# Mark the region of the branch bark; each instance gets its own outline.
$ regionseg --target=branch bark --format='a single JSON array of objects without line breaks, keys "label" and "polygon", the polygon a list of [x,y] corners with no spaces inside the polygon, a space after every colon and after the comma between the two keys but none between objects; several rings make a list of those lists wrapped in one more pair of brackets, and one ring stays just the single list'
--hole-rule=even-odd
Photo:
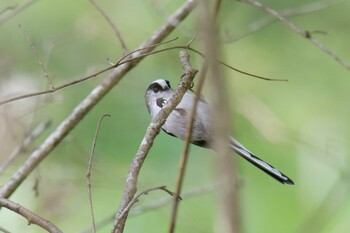
[{"label": "branch bark", "polygon": [[28,220],[28,225],[33,224],[37,225],[51,233],[62,233],[62,231],[49,221],[45,219],[44,219],[31,211],[25,208],[19,204],[11,201],[7,199],[0,197],[0,206],[2,206],[12,211],[17,213],[22,216]]},{"label": "branch bark", "polygon": [[125,210],[129,204],[133,199],[137,190],[137,186],[138,176],[142,166],[150,149],[153,144],[155,138],[159,133],[162,125],[165,123],[166,119],[176,106],[179,104],[187,90],[190,88],[194,77],[197,71],[190,69],[192,70],[187,70],[176,90],[174,94],[165,105],[157,115],[152,120],[146,131],[145,135],[137,152],[131,163],[128,175],[126,181],[123,195],[120,206],[116,215],[114,225],[112,232],[117,233],[123,232],[125,224],[128,214]]},{"label": "branch bark", "polygon": [[[119,66],[115,69],[109,77],[104,80],[101,84],[94,88],[91,92],[72,112],[46,139],[37,150],[35,150],[25,162],[0,189],[0,197],[8,198],[25,179],[40,163],[64,138],[88,113],[125,75],[128,72],[138,64],[143,59],[141,58],[137,59]],[[195,6],[196,0],[188,0],[169,17],[167,21],[144,42],[139,46],[140,52],[134,53],[130,57],[136,57],[143,53],[147,53],[153,50],[154,46],[147,49],[142,49],[144,48],[160,42],[168,36],[178,25],[182,21],[191,13]]]},{"label": "branch bark", "polygon": [[[189,120],[187,123],[185,138],[183,146],[182,153],[180,161],[179,170],[176,185],[176,189],[174,197],[169,226],[169,233],[173,233],[175,231],[176,221],[179,203],[179,197],[181,193],[185,172],[186,167],[188,159],[189,148],[192,135],[192,130],[195,116],[197,108],[198,102],[201,96],[201,92],[204,82],[206,75],[206,63],[202,67],[201,74],[199,78],[199,82],[196,90],[194,103],[191,109]],[[181,62],[184,69],[189,71],[193,70],[190,64],[189,59],[189,55],[186,53],[179,57],[182,57]]]}]

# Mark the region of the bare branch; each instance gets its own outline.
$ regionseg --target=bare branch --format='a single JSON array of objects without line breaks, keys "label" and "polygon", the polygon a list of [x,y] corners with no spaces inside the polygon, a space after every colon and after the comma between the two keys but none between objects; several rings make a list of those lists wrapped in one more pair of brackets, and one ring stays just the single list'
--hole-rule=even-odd
[{"label": "bare branch", "polygon": [[41,61],[38,55],[34,45],[31,39],[28,34],[25,30],[22,25],[19,25],[19,27],[25,36],[28,42],[29,42],[32,49],[33,53],[35,56],[41,68],[43,73],[49,84],[51,88],[51,89],[55,89],[52,83],[52,80],[51,80],[45,67]]},{"label": "bare branch", "polygon": [[[143,54],[138,57],[131,59],[126,60],[129,61],[130,61],[138,59],[140,57],[144,57],[155,54],[170,50],[177,49],[186,49],[195,53],[199,55],[203,58],[204,58],[204,54],[201,52],[193,48],[188,46],[189,45],[183,46],[184,45],[180,45],[178,46],[174,46],[162,49],[157,50],[144,54]],[[257,75],[240,70],[220,60],[217,60],[218,63],[232,70],[245,75],[260,79],[267,81],[289,81],[286,79],[277,79],[269,78]],[[191,43],[192,39],[191,41],[188,43]],[[1,101],[0,104],[1,106]]]},{"label": "bare branch", "polygon": [[313,38],[310,32],[305,30],[304,30],[295,24],[291,22],[285,17],[278,12],[271,8],[266,5],[265,5],[258,1],[254,0],[238,0],[243,2],[254,6],[262,10],[271,15],[283,23],[292,30],[296,32],[306,39],[307,39],[322,51],[331,57],[347,69],[350,70],[350,64],[347,63],[342,59],[334,52],[332,50],[325,46],[319,41]]},{"label": "bare branch", "polygon": [[[167,189],[166,186],[158,186],[158,187],[147,189],[141,192],[132,199],[129,203],[123,210],[120,215],[122,219],[123,218],[126,217],[128,214],[132,206],[137,202],[138,202],[140,197],[144,195],[148,195],[149,192],[158,190],[162,190],[166,192],[171,196],[174,196],[174,193]],[[178,196],[177,198],[176,196],[173,198],[180,199],[181,201],[181,197]]]},{"label": "bare branch", "polygon": [[[138,206],[131,209],[127,217],[131,217],[140,215],[149,211],[155,210],[170,204],[173,202],[173,197],[167,197],[162,199],[161,199],[151,202],[151,203]],[[181,195],[183,199],[187,199],[199,196],[213,191],[217,188],[218,184],[209,184],[204,186],[195,188],[191,190],[185,192]],[[96,223],[96,228],[98,229],[104,227],[108,224],[114,221],[115,214],[112,215],[107,217]],[[81,231],[80,233],[88,233],[92,231],[91,227],[90,227]]]},{"label": "bare branch", "polygon": [[164,124],[167,117],[172,111],[180,102],[182,98],[186,92],[191,86],[194,77],[197,71],[194,70],[188,70],[183,77],[174,94],[155,117],[152,120],[146,131],[145,135],[137,152],[131,163],[125,184],[124,192],[118,212],[115,218],[113,232],[118,233],[124,232],[123,231],[128,213],[124,214],[124,210],[129,204],[132,200],[137,190],[137,186],[138,176],[141,169],[143,163],[152,145],[155,138],[159,133],[162,125]]},{"label": "bare branch", "polygon": [[[26,98],[38,96],[55,92],[57,91],[79,83],[90,79],[96,77],[101,74],[107,71],[114,69],[123,64],[140,59],[141,58],[148,56],[147,53],[145,55],[141,54],[138,55],[140,56],[132,56],[130,55],[146,50],[152,50],[153,48],[163,44],[171,42],[179,38],[177,37],[170,40],[164,42],[152,44],[144,47],[139,48],[122,57],[117,63],[112,65],[113,66],[108,67],[94,73],[83,78],[71,81],[63,84],[59,86],[55,87],[55,89],[51,89],[44,91],[35,92],[18,96],[14,97],[1,101],[0,102],[0,106],[9,103]],[[126,60],[125,59],[130,56],[132,58],[130,58]]]},{"label": "bare branch", "polygon": [[[91,92],[72,112],[66,119],[61,122],[61,123],[52,134],[48,136],[38,149],[34,151],[24,163],[0,189],[0,197],[9,197],[23,181],[36,167],[63,139],[81,120],[124,76],[128,72],[138,64],[143,58],[138,59],[124,64],[117,67],[110,76],[105,79],[101,84],[94,88]],[[157,30],[139,47],[140,49],[160,42],[165,38],[176,28],[178,24],[190,14],[196,5],[194,0],[187,0],[180,8],[176,10],[174,14],[170,16],[166,22]],[[154,49],[153,47],[131,55],[136,57],[143,53],[148,53]]]},{"label": "bare branch", "polygon": [[120,31],[119,30],[108,15],[105,12],[95,1],[96,0],[90,0],[90,1],[101,15],[104,17],[107,22],[112,28],[116,36],[119,41],[123,50],[123,53],[124,55],[128,53],[128,50],[125,42],[122,36]]},{"label": "bare branch", "polygon": [[7,230],[0,226],[0,232],[7,233],[11,233],[11,232]]},{"label": "bare branch", "polygon": [[[149,211],[157,209],[172,203],[174,198],[164,198],[151,203],[146,205],[136,207],[131,210],[129,214],[130,217],[139,215]],[[210,192],[214,191],[217,187],[219,185],[215,184],[210,184],[202,187],[195,188],[189,191],[185,192],[181,195],[181,199],[186,199],[194,197]]]},{"label": "bare branch", "polygon": [[100,119],[97,126],[94,137],[88,165],[88,170],[86,175],[87,183],[87,187],[89,199],[90,208],[91,214],[93,231],[94,233],[96,232],[96,228],[94,214],[92,197],[91,186],[91,173],[93,157],[96,145],[98,134],[102,120],[106,117],[110,117],[110,115],[108,114],[104,114]]},{"label": "bare branch", "polygon": [[28,149],[28,147],[32,144],[34,140],[38,137],[51,125],[51,121],[41,122],[26,138],[25,138],[21,144],[22,145],[17,146],[6,159],[5,161],[1,162],[0,167],[0,176],[5,170],[14,160],[20,153]]},{"label": "bare branch", "polygon": [[211,122],[213,125],[213,138],[215,139],[213,142],[213,146],[217,154],[216,164],[217,166],[217,178],[221,181],[219,190],[218,201],[218,222],[219,229],[216,230],[219,232],[226,233],[232,233],[239,232],[239,218],[238,197],[235,186],[234,165],[232,161],[232,156],[228,146],[228,136],[230,133],[230,121],[228,111],[228,99],[226,93],[224,81],[222,73],[217,62],[219,55],[219,41],[215,20],[210,15],[209,0],[201,1],[199,9],[201,10],[199,16],[200,25],[203,32],[203,45],[205,49],[205,57],[208,67],[208,74],[210,78],[210,85],[213,95],[213,107],[212,118],[216,119]]},{"label": "bare branch", "polygon": [[7,199],[0,197],[0,206],[2,206],[20,215],[28,220],[28,225],[33,224],[37,225],[51,233],[62,233],[62,231],[49,221],[43,218],[29,210],[25,208],[19,204],[11,201]]},{"label": "bare branch", "polygon": [[11,13],[0,18],[0,25],[4,23],[21,12],[29,7],[35,3],[39,1],[40,0],[30,0],[20,5],[10,6],[12,7],[7,7],[5,10],[1,11],[0,17],[2,13],[3,15],[4,13],[5,12],[11,10]]},{"label": "bare branch", "polygon": [[[185,137],[184,144],[180,161],[180,165],[176,185],[176,189],[173,202],[169,226],[169,233],[173,233],[175,229],[176,220],[178,208],[179,200],[177,197],[179,197],[182,189],[182,185],[184,178],[185,171],[188,158],[189,148],[192,135],[192,131],[194,119],[196,113],[198,102],[200,98],[200,93],[203,86],[206,71],[202,70],[200,79],[198,87],[196,93],[195,101],[191,109],[190,116],[189,120],[187,124]],[[190,64],[189,60],[189,56],[185,51],[180,51],[180,58],[183,68],[186,73],[194,70]]]},{"label": "bare branch", "polygon": [[[129,58],[131,55],[137,53],[141,51],[150,49],[157,46],[174,41],[179,38],[177,37],[168,41],[151,45],[141,48],[135,50],[122,57],[116,64],[112,64],[108,59],[108,61],[111,65],[111,66],[103,69],[94,73],[83,78],[72,81],[55,87],[55,89],[51,89],[44,91],[35,92],[14,97],[0,101],[0,106],[6,104],[19,100],[23,99],[52,93],[57,91],[90,79],[96,77],[101,74],[105,72],[113,69],[117,67],[126,63],[141,59],[148,56],[175,49],[186,49],[195,53],[199,55],[204,58],[204,54],[201,52],[188,46],[189,45],[183,46],[184,45],[174,46],[170,47],[140,54],[137,56],[133,56]],[[216,61],[222,65],[232,70],[240,73],[245,75],[260,79],[267,81],[289,81],[286,79],[277,79],[269,78],[257,75],[240,70],[220,60]]]},{"label": "bare branch", "polygon": [[[305,4],[297,7],[292,8],[288,8],[279,10],[279,13],[284,17],[289,18],[318,11],[319,11],[337,4],[338,4],[345,1],[343,0],[323,0]],[[277,19],[269,15],[260,19],[249,24],[245,30],[240,32],[239,34],[233,35],[227,35],[225,39],[224,37],[224,42],[229,43],[231,43],[239,40],[270,25],[277,21]]]}]

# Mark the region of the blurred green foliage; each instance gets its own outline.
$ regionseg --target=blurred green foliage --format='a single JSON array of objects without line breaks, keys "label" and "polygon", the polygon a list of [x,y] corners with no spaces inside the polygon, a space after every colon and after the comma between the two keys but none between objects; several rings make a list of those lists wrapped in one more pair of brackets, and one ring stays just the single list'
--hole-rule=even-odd
[{"label": "blurred green foliage", "polygon": [[[220,34],[227,42],[222,45],[222,60],[238,69],[272,78],[288,78],[288,82],[272,82],[255,79],[224,68],[231,107],[233,128],[237,138],[255,153],[295,180],[296,186],[282,186],[239,158],[236,162],[242,232],[332,232],[337,233],[348,232],[350,211],[348,169],[349,165],[350,115],[350,72],[296,33],[277,22],[243,38],[233,42],[233,37],[245,31],[251,23],[266,17],[266,13],[240,2],[224,0],[219,15]],[[112,116],[102,123],[95,154],[92,175],[93,202],[97,221],[113,215],[118,207],[129,165],[139,145],[150,120],[144,101],[144,92],[150,82],[158,78],[166,78],[176,85],[182,72],[177,49],[147,57],[114,88],[67,137],[10,198],[52,221],[65,232],[80,232],[91,224],[85,175],[93,137],[98,120],[105,112]],[[12,13],[1,9],[26,2],[3,0],[0,4],[0,92],[1,100],[20,94],[47,89],[48,85],[28,42],[17,25],[21,24],[32,40],[38,55],[44,64],[53,83],[57,85],[84,77],[108,66],[107,58],[116,62],[122,55],[122,50],[110,26],[89,1],[39,1],[8,20],[3,22],[1,18]],[[36,141],[32,149],[39,145],[91,90],[107,76],[108,72],[90,80],[47,95],[18,101],[0,107],[1,162],[40,121],[52,120],[53,126]],[[97,1],[120,30],[130,51],[135,48],[153,33],[182,2],[176,1],[121,1],[102,0]],[[350,27],[350,3],[345,1],[324,9],[292,18],[292,22],[309,31],[319,30],[326,33],[312,35],[350,64]],[[142,169],[139,182],[139,190],[162,185],[174,190],[182,141],[160,133]],[[177,228],[177,232],[213,232],[216,222],[216,192],[209,192],[181,202]],[[215,182],[215,161],[214,152],[192,146],[183,192]],[[126,232],[167,232],[170,206],[161,208],[127,220]],[[0,226],[12,232],[44,232],[35,226],[27,226],[25,219],[2,208],[0,212]],[[184,45],[196,34],[196,11],[171,36],[180,36],[177,41],[165,46]],[[277,10],[305,5],[311,1],[281,1],[271,0],[263,2]],[[4,184],[18,166],[28,157],[29,152],[19,157],[0,179],[0,184]],[[143,205],[167,196],[161,192],[154,192],[142,198],[137,205]],[[195,54],[190,54],[194,67],[201,68],[202,58]],[[36,179],[39,179],[39,194],[37,198],[32,188]],[[110,232],[111,223],[97,232]],[[192,47],[203,50],[198,39]],[[205,93],[210,99],[210,93],[205,86]],[[319,1],[320,6],[327,1]]]}]

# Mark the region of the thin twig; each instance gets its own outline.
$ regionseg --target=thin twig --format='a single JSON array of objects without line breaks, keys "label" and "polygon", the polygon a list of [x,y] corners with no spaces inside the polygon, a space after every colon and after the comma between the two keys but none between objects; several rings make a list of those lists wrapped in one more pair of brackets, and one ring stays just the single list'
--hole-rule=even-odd
[{"label": "thin twig", "polygon": [[[199,80],[196,91],[194,104],[191,108],[190,116],[186,128],[186,132],[182,152],[177,180],[176,185],[176,189],[173,202],[168,232],[173,233],[175,230],[176,220],[178,208],[179,201],[177,197],[179,197],[181,193],[185,172],[188,157],[190,142],[191,142],[192,132],[193,125],[198,103],[201,97],[201,92],[204,82],[206,75],[206,67],[207,69],[206,63],[204,63]],[[189,60],[189,56],[185,51],[180,51],[180,59],[183,67],[186,72],[193,70],[192,66],[190,64]]]},{"label": "thin twig", "polygon": [[25,208],[19,204],[11,201],[5,198],[0,197],[0,206],[1,206],[10,210],[20,215],[28,220],[28,225],[33,224],[37,225],[51,233],[62,233],[62,232],[59,228],[49,221],[43,218],[29,210]]},{"label": "thin twig", "polygon": [[109,25],[110,25],[114,32],[123,50],[123,53],[124,55],[128,53],[128,50],[125,42],[122,36],[120,31],[116,26],[111,19],[106,13],[95,1],[96,0],[90,0],[90,1],[101,15],[103,16]]},{"label": "thin twig", "polygon": [[[284,82],[289,80],[287,79],[279,79],[269,78],[254,74],[243,71],[232,66],[220,60],[217,60],[217,62],[221,65],[222,65],[239,73],[252,77],[260,79],[267,81],[280,81]],[[189,50],[194,52],[204,58],[205,58],[204,54],[201,52],[197,50],[192,48],[188,48]]]},{"label": "thin twig", "polygon": [[[284,17],[289,18],[311,13],[322,10],[327,8],[345,1],[346,0],[324,0],[322,1],[318,1],[309,3],[299,6],[292,8],[288,8],[279,10],[279,13]],[[224,38],[224,42],[229,43],[235,42],[251,34],[261,30],[266,27],[276,22],[277,19],[269,15],[255,21],[251,23],[242,31],[238,34],[234,35],[228,35]],[[312,35],[316,32],[311,32]]]},{"label": "thin twig", "polygon": [[[135,50],[126,55],[119,59],[117,63],[110,66],[94,73],[83,78],[71,81],[55,87],[55,89],[51,89],[43,91],[35,92],[17,96],[1,101],[0,102],[0,106],[6,104],[19,100],[27,98],[32,97],[38,96],[55,92],[62,89],[75,85],[81,82],[86,81],[99,75],[105,72],[113,69],[118,67],[119,66],[132,61],[138,60],[146,56],[141,55],[137,56],[134,54],[145,50],[152,50],[152,48],[171,42],[178,39],[178,37],[173,38],[167,41],[153,44],[142,47]],[[124,60],[128,57],[132,57],[130,59]],[[136,56],[131,56],[131,55],[135,55]]]},{"label": "thin twig", "polygon": [[20,30],[22,31],[26,38],[28,42],[29,42],[32,49],[33,53],[35,56],[41,68],[43,73],[49,84],[51,88],[51,89],[55,89],[55,87],[53,85],[51,78],[50,78],[46,69],[39,57],[39,55],[38,55],[35,47],[33,43],[33,42],[29,36],[29,35],[25,30],[22,25],[19,25]]},{"label": "thin twig", "polygon": [[[136,54],[144,50],[148,50],[154,47],[167,43],[171,42],[177,39],[177,37],[163,43],[156,44],[147,46],[148,47],[137,49],[124,56],[116,63],[93,74],[87,76],[83,78],[72,81],[55,87],[55,89],[51,89],[44,91],[35,92],[27,94],[21,95],[0,101],[0,106],[6,104],[19,100],[23,99],[42,95],[52,93],[57,91],[90,79],[96,77],[101,74],[112,69],[116,68],[121,65],[138,60],[145,57],[163,52],[176,49],[187,49],[199,55],[204,58],[204,54],[197,50],[190,47],[181,45],[177,46],[174,46],[145,53]],[[240,70],[218,59],[218,63],[230,69],[245,75],[267,81],[289,81],[286,79],[277,79],[269,78],[257,75]],[[131,56],[131,55],[135,55],[128,59],[125,59]]]},{"label": "thin twig", "polygon": [[9,156],[7,156],[6,160],[1,162],[0,167],[0,175],[4,172],[7,167],[15,160],[20,153],[27,150],[29,146],[33,143],[34,140],[38,137],[51,125],[51,121],[46,121],[41,123],[27,136],[26,136],[22,143],[13,150]]},{"label": "thin twig", "polygon": [[[78,104],[69,116],[64,120],[61,123],[45,140],[38,149],[33,152],[29,157],[0,189],[0,197],[8,198],[26,178],[40,163],[65,137],[89,112],[131,69],[137,66],[142,59],[140,57],[138,60],[118,66],[109,77],[103,80],[101,84],[94,88],[88,96]],[[193,0],[188,0],[174,12],[163,25],[152,34],[139,48],[143,48],[160,42],[164,39],[176,28],[178,24],[188,16],[196,6],[196,2]],[[146,53],[155,48],[150,48],[142,52]]]},{"label": "thin twig", "polygon": [[88,192],[89,200],[91,215],[93,231],[94,233],[96,232],[96,228],[94,214],[92,197],[91,186],[91,173],[93,158],[96,145],[96,143],[100,127],[102,120],[106,117],[110,117],[110,115],[108,114],[104,114],[100,119],[97,125],[93,141],[88,166],[87,175],[86,173],[87,184],[87,188]]},{"label": "thin twig", "polygon": [[[143,54],[139,56],[119,63],[119,64],[123,64],[127,62],[131,62],[131,61],[139,59],[141,57],[145,57],[151,55],[152,55],[166,51],[176,49],[186,49],[195,53],[199,55],[203,58],[205,57],[203,53],[191,47],[188,47],[188,45],[185,46],[181,45],[177,45],[179,46],[174,46],[162,49],[157,50],[147,53]],[[289,80],[286,79],[278,79],[268,78],[250,73],[240,70],[220,60],[217,60],[218,63],[222,65],[239,73],[252,77],[260,79],[267,81],[280,81],[284,82]],[[1,106],[1,101],[0,104]]]},{"label": "thin twig", "polygon": [[[149,211],[155,210],[170,204],[173,203],[173,197],[167,197],[165,198],[159,199],[148,204],[144,204],[139,206],[133,207],[130,211],[128,215],[128,217],[132,217],[140,215],[145,213]],[[219,186],[216,184],[209,184],[207,185],[195,188],[191,190],[185,192],[181,195],[182,199],[186,199],[193,198],[213,191]],[[113,214],[96,223],[96,228],[99,229],[103,228],[114,220],[115,214]],[[80,232],[81,233],[87,233],[91,232],[92,228],[88,227]]]},{"label": "thin twig", "polygon": [[[8,14],[8,15],[1,18],[0,19],[0,25],[4,23],[21,12],[29,7],[35,3],[39,1],[40,0],[30,0],[20,5],[17,5],[9,7],[6,8],[6,11],[8,10],[12,10],[11,14]],[[5,11],[2,11],[3,14]]]},{"label": "thin twig", "polygon": [[172,111],[180,102],[182,98],[186,92],[191,86],[195,73],[196,72],[186,72],[176,90],[174,94],[155,117],[152,120],[146,131],[145,135],[137,152],[131,163],[125,184],[124,192],[123,195],[118,212],[115,218],[114,227],[112,232],[119,233],[123,232],[123,231],[128,213],[124,214],[124,210],[134,198],[137,188],[138,175],[155,138],[159,133],[162,125],[164,124],[166,119]]},{"label": "thin twig", "polygon": [[166,186],[158,186],[153,188],[147,189],[141,192],[133,198],[120,214],[121,218],[126,217],[128,214],[131,208],[135,203],[139,201],[140,197],[144,195],[148,195],[148,193],[152,191],[161,190],[167,193],[171,196],[177,199],[181,200],[181,198],[179,195],[178,197],[174,196],[174,193],[167,189]]},{"label": "thin twig", "polygon": [[308,39],[308,40],[322,51],[331,57],[347,69],[350,70],[350,64],[347,63],[342,59],[334,52],[332,50],[325,46],[319,41],[312,37],[311,33],[308,31],[304,30],[295,24],[291,22],[285,17],[278,12],[271,8],[266,5],[265,5],[258,1],[254,0],[238,0],[240,1],[251,5],[254,6],[271,15],[280,21],[284,23],[287,27],[296,32],[306,39]]}]

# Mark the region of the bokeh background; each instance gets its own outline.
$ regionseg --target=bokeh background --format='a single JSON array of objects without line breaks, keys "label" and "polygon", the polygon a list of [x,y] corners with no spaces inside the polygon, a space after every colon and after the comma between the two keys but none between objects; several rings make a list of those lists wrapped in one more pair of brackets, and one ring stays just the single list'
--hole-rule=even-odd
[{"label": "bokeh background", "polygon": [[[283,232],[287,233],[310,232],[349,232],[350,226],[349,142],[350,138],[350,72],[308,41],[279,22],[270,25],[255,33],[245,34],[252,23],[260,22],[267,14],[242,2],[223,0],[218,20],[222,42],[222,60],[239,69],[266,77],[288,79],[288,82],[269,82],[246,76],[224,68],[234,134],[245,146],[295,180],[296,186],[281,185],[243,160],[235,157],[242,232]],[[158,78],[166,78],[175,86],[183,72],[178,57],[178,50],[172,50],[146,58],[115,87],[41,164],[12,195],[11,200],[19,203],[53,222],[65,232],[82,232],[91,225],[85,175],[92,142],[98,120],[106,112],[112,116],[104,120],[98,138],[92,173],[93,203],[97,222],[113,216],[119,205],[129,164],[135,154],[150,120],[144,101],[144,93],[149,83]],[[66,1],[40,0],[15,16],[6,18],[13,11],[12,7],[21,5],[27,1],[1,0],[0,8],[0,100],[21,94],[48,89],[48,84],[28,41],[17,25],[21,24],[33,41],[37,54],[43,62],[55,86],[60,84],[84,77],[108,66],[108,60],[117,61],[122,55],[122,50],[111,28],[88,0]],[[53,123],[0,177],[0,184],[4,184],[15,170],[93,88],[108,76],[107,72],[90,80],[50,94],[18,101],[0,107],[0,136],[1,140],[0,163],[10,154],[37,125],[48,120]],[[215,156],[212,151],[192,146],[184,186],[184,193],[203,189],[200,193],[181,202],[176,232],[213,232],[216,224],[217,192],[203,190],[215,182]],[[153,33],[183,1],[122,1],[98,0],[100,5],[119,28],[130,51],[135,48]],[[324,9],[293,17],[291,21],[310,31],[319,31],[312,35],[336,53],[350,64],[350,5],[349,1],[316,1],[316,5]],[[161,133],[154,144],[140,173],[139,190],[164,185],[174,191],[182,145],[181,141]],[[167,232],[170,213],[170,205],[128,218],[125,232]],[[24,218],[5,209],[0,210],[0,226],[11,232],[45,232],[36,226],[28,226]],[[169,38],[179,36],[178,40],[166,46],[185,45],[197,32],[195,11]],[[276,10],[303,8],[314,1],[275,1],[263,1]],[[152,204],[168,196],[159,190],[143,197],[136,207]],[[200,68],[203,60],[197,54],[191,54],[193,67]],[[110,232],[112,221],[108,221],[98,232]],[[203,51],[200,41],[194,41],[193,48]],[[209,87],[205,87],[204,94],[210,97]],[[330,7],[323,7],[329,3],[336,3]]]}]

